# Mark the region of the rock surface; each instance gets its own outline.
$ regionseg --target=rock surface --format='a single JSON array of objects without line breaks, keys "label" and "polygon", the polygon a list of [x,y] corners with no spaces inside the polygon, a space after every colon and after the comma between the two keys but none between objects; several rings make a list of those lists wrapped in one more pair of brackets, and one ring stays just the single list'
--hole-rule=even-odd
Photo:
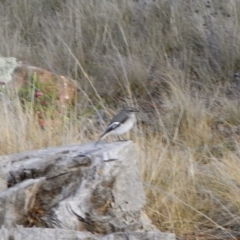
[{"label": "rock surface", "polygon": [[[145,202],[143,187],[138,170],[136,153],[131,141],[106,144],[100,144],[95,148],[94,144],[74,145],[37,150],[0,157],[0,225],[8,228],[16,228],[11,231],[21,235],[22,239],[32,239],[24,237],[27,231],[38,231],[45,230],[40,234],[45,234],[42,239],[47,239],[47,228],[56,228],[60,229],[81,231],[74,233],[70,231],[63,234],[73,234],[73,239],[100,239],[104,240],[117,239],[175,239],[174,234],[167,234],[161,233],[153,226],[143,210]],[[30,227],[42,227],[37,230],[33,228],[26,230]],[[24,228],[16,229],[20,224]],[[0,231],[8,231],[3,229]]]},{"label": "rock surface", "polygon": [[35,98],[41,97],[45,99],[49,97],[56,97],[56,100],[59,107],[64,108],[68,105],[72,103],[76,95],[77,91],[77,83],[73,79],[63,76],[57,74],[19,61],[15,58],[12,57],[8,58],[0,58],[0,87],[13,89],[18,92],[23,89],[26,96],[26,92],[35,91]]}]

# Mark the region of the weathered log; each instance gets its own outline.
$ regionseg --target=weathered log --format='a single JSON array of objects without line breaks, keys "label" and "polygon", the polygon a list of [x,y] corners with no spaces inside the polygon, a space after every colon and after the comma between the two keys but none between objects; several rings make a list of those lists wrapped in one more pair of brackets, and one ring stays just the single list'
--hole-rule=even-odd
[{"label": "weathered log", "polygon": [[2,229],[0,229],[0,240],[97,240],[98,238],[93,234],[86,232],[82,232],[64,229],[36,228],[24,228],[20,227],[14,228],[8,228],[2,227]]},{"label": "weathered log", "polygon": [[118,233],[114,233],[103,236],[99,236],[86,232],[82,232],[71,230],[64,229],[36,228],[23,228],[19,227],[10,229],[8,228],[4,228],[0,229],[0,240],[58,240],[176,240],[175,235],[171,233],[163,233],[154,231],[144,232],[136,232]]},{"label": "weathered log", "polygon": [[[106,144],[100,144],[95,148],[93,144],[77,145],[72,145],[45,149],[10,155],[0,157],[0,226],[13,227],[20,225],[26,227],[57,228],[82,231],[102,236],[106,235],[104,239],[125,239],[124,235],[114,235],[107,237],[107,234],[132,232],[132,239],[139,239],[142,232],[142,239],[159,239],[146,237],[147,232],[152,231],[156,234],[161,234],[151,223],[143,210],[145,199],[143,187],[138,170],[136,153],[133,145],[131,141]],[[133,236],[138,232],[139,238]]]}]

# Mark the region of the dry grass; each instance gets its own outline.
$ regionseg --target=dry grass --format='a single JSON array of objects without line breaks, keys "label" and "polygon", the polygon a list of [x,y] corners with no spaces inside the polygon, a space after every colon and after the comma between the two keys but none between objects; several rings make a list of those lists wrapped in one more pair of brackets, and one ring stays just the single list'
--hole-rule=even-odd
[{"label": "dry grass", "polygon": [[139,154],[139,163],[148,200],[146,210],[160,230],[173,232],[185,239],[233,239],[239,236],[240,216],[239,134],[240,130],[239,87],[237,81],[232,81],[231,75],[239,69],[240,31],[240,2],[236,0],[227,1],[221,0],[207,2],[200,0],[187,1],[179,0],[132,1],[122,0],[87,1],[27,0],[6,1],[0,0],[0,50],[3,56],[14,56],[43,68],[77,79],[81,88],[78,103],[70,113],[57,116],[54,120],[45,113],[45,131],[39,127],[34,111],[34,105],[30,103],[23,112],[18,99],[11,99],[2,95],[0,102],[0,155],[32,149],[78,142],[95,141],[98,135],[97,113],[96,109],[103,109],[111,116],[115,107],[123,104],[115,100],[119,97],[131,97],[142,110],[140,117],[145,123],[140,121],[132,136]]}]

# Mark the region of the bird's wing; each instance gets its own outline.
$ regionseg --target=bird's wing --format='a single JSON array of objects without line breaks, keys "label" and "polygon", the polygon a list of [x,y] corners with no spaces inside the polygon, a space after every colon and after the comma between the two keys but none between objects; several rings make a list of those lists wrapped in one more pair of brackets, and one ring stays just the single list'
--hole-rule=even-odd
[{"label": "bird's wing", "polygon": [[104,135],[109,132],[113,130],[118,127],[121,123],[119,122],[113,122],[109,124],[105,131],[103,135]]},{"label": "bird's wing", "polygon": [[114,116],[112,120],[111,120],[109,125],[107,127],[105,131],[102,135],[102,136],[118,127],[119,126],[123,123],[128,119],[128,115],[123,112],[119,112],[116,116]]},{"label": "bird's wing", "polygon": [[119,122],[121,124],[125,122],[128,118],[128,114],[122,111],[120,111],[117,115],[113,117],[113,118],[110,122],[109,126],[115,122]]},{"label": "bird's wing", "polygon": [[110,122],[110,123],[107,127],[103,134],[101,135],[99,139],[95,144],[95,147],[98,143],[104,136],[105,135],[109,132],[115,129],[123,123],[128,119],[128,115],[127,114],[122,112],[121,110],[117,115],[113,117],[113,118]]}]

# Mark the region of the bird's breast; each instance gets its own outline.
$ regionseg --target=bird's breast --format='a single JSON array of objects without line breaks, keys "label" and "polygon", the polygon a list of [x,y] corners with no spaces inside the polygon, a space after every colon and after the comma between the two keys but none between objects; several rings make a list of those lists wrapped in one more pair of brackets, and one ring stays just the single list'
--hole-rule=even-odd
[{"label": "bird's breast", "polygon": [[118,135],[119,135],[123,134],[127,132],[132,128],[136,121],[136,119],[134,115],[131,115],[128,120],[123,123],[118,127],[115,129],[114,133]]}]

